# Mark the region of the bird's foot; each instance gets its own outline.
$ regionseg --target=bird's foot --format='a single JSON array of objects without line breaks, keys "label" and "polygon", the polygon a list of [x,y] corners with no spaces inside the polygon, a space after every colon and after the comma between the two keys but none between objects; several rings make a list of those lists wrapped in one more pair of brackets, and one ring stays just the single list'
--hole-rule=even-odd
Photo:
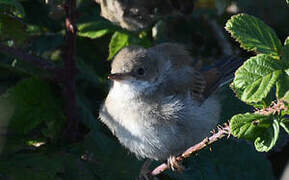
[{"label": "bird's foot", "polygon": [[148,159],[147,159],[142,166],[138,177],[137,180],[158,180],[158,178],[153,176],[151,173],[150,169],[149,168],[152,162],[152,160]]},{"label": "bird's foot", "polygon": [[180,172],[181,171],[185,169],[185,167],[177,161],[175,156],[170,156],[167,161],[168,166],[172,171],[176,171],[176,170]]}]

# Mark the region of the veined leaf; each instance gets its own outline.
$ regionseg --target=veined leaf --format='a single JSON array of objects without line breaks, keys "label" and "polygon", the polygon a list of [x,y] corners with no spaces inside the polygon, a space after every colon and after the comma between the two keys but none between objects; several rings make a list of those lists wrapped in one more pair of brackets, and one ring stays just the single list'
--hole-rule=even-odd
[{"label": "veined leaf", "polygon": [[239,15],[232,16],[230,20],[226,24],[225,29],[240,43],[241,47],[247,50],[265,54],[270,55],[278,59],[281,52],[282,46],[280,41],[273,29],[271,28],[258,18],[245,14],[237,14]]},{"label": "veined leaf", "polygon": [[1,6],[0,10],[3,11],[8,11],[16,13],[16,15],[20,17],[24,17],[25,16],[25,12],[23,6],[16,0],[0,0],[0,6]]},{"label": "veined leaf", "polygon": [[289,119],[287,118],[283,118],[280,123],[280,124],[289,135]]},{"label": "veined leaf", "polygon": [[230,128],[233,135],[239,138],[243,138],[254,142],[256,149],[257,150],[262,152],[264,151],[266,152],[270,150],[275,144],[278,138],[279,132],[279,125],[277,120],[275,120],[273,116],[267,116],[259,114],[253,114],[247,113],[245,114],[239,114],[232,117],[230,124]]},{"label": "veined leaf", "polygon": [[108,60],[111,60],[116,54],[119,51],[126,46],[130,45],[129,44],[130,37],[129,36],[127,33],[119,32],[118,31],[114,33],[110,42],[109,47],[109,55]]},{"label": "veined leaf", "polygon": [[288,93],[289,89],[289,76],[284,72],[282,72],[277,82],[276,83],[276,97],[279,99],[283,98],[285,95],[287,91]]},{"label": "veined leaf", "polygon": [[289,67],[289,42],[288,38],[289,40],[288,36],[284,44],[284,47],[282,48],[281,61],[288,69]]},{"label": "veined leaf", "polygon": [[245,114],[238,114],[232,117],[230,123],[230,127],[232,134],[236,137],[240,138],[244,138],[251,141],[255,140],[258,137],[268,128],[270,127],[273,121],[270,116],[260,115],[262,114],[255,114],[247,113]]},{"label": "veined leaf", "polygon": [[249,103],[256,103],[260,101],[266,97],[272,88],[275,84],[282,71],[282,67],[279,61],[277,61],[270,56],[262,54],[252,57],[248,60],[236,71],[234,80],[232,86],[239,91],[235,91],[241,99],[243,101]]},{"label": "veined leaf", "polygon": [[277,120],[274,120],[272,125],[269,129],[268,127],[264,133],[263,131],[263,134],[255,140],[254,144],[257,151],[263,152],[267,152],[273,148],[277,141],[279,136],[279,124]]},{"label": "veined leaf", "polygon": [[101,37],[110,32],[110,28],[109,30],[103,23],[99,22],[89,22],[87,23],[79,24],[78,27],[79,30],[78,35],[83,37],[87,37],[93,39]]}]

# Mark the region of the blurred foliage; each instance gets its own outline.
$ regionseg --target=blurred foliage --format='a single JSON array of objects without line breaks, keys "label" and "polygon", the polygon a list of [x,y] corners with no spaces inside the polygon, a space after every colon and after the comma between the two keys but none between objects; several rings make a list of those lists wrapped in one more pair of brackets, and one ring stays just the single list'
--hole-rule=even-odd
[{"label": "blurred foliage", "polygon": [[[100,7],[92,0],[77,0],[77,24],[79,32],[77,39],[77,65],[78,71],[76,79],[77,110],[82,138],[78,143],[69,144],[63,137],[64,125],[66,121],[63,98],[60,91],[61,87],[51,79],[40,79],[41,70],[33,67],[16,58],[0,53],[0,130],[0,179],[129,179],[134,179],[138,174],[143,161],[137,159],[119,144],[117,140],[98,120],[98,109],[106,95],[109,85],[106,79],[109,69],[109,61],[123,47],[129,45],[139,45],[147,47],[160,42],[173,41],[185,44],[193,56],[202,60],[206,63],[210,63],[222,56],[222,48],[214,31],[210,25],[210,21],[216,21],[221,29],[232,15],[238,12],[245,12],[261,19],[275,30],[273,45],[269,38],[255,40],[259,42],[276,46],[276,48],[258,49],[256,51],[279,57],[280,53],[288,59],[288,38],[281,52],[279,38],[283,41],[288,36],[289,18],[289,13],[286,1],[257,1],[244,0],[240,1],[218,0],[196,0],[194,12],[188,16],[168,17],[161,19],[152,27],[139,32],[130,32],[111,23],[100,16]],[[52,61],[58,66],[63,66],[63,52],[65,48],[65,16],[62,0],[0,0],[0,41],[7,46],[21,48],[29,53]],[[161,175],[159,179],[274,179],[271,165],[267,158],[262,153],[257,153],[251,145],[241,141],[228,140],[219,142],[212,146],[212,153],[208,149],[189,159],[186,163],[189,169],[182,173],[173,173],[168,171]],[[233,114],[249,112],[252,108],[238,100],[230,89],[225,89],[223,94],[224,98],[223,103],[226,111],[222,112],[222,120],[226,122]],[[286,85],[288,78],[281,73],[277,82],[281,86]],[[288,131],[288,120],[284,118],[280,121],[280,125]],[[289,97],[280,87],[278,94],[283,97]],[[233,49],[240,52],[239,44],[235,43]],[[247,52],[241,52],[242,55],[248,56]],[[255,26],[264,26],[258,22]],[[266,37],[273,34],[261,34]],[[281,168],[276,174],[280,175]],[[251,18],[250,23],[256,20]],[[154,167],[159,163],[155,162]],[[249,45],[247,49],[253,47]]]}]

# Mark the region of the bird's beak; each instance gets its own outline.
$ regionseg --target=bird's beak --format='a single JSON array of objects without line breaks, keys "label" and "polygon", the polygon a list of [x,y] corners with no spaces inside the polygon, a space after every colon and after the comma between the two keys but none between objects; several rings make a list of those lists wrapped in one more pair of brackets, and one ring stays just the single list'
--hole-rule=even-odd
[{"label": "bird's beak", "polygon": [[108,79],[113,80],[117,80],[115,81],[121,80],[128,79],[129,75],[128,73],[113,73],[109,75],[108,74]]}]

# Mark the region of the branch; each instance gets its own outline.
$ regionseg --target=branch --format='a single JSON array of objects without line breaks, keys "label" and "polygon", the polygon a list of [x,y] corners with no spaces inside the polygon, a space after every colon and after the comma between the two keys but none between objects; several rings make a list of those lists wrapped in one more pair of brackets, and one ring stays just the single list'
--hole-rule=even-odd
[{"label": "branch", "polygon": [[67,126],[64,134],[68,140],[72,141],[76,141],[79,135],[78,132],[77,108],[76,103],[75,77],[77,72],[76,63],[76,44],[77,28],[75,24],[76,18],[76,0],[65,0],[65,8],[66,16],[65,20],[66,30],[66,34],[65,38],[66,44],[64,51],[63,83],[62,93],[64,98],[65,107],[64,108],[67,119]]},{"label": "branch", "polygon": [[43,70],[46,70],[51,71],[56,69],[56,68],[55,64],[47,60],[31,54],[27,53],[22,50],[14,48],[4,45],[0,43],[0,52],[1,52],[10,56],[12,56],[19,59],[20,60],[22,60],[27,63],[31,64]]},{"label": "branch", "polygon": [[[181,155],[177,157],[176,158],[177,163],[179,163],[184,160],[184,159],[189,157],[193,154],[194,154],[204,148],[210,144],[211,144],[224,137],[225,136],[229,136],[230,134],[230,129],[229,124],[225,123],[224,126],[225,127],[218,126],[218,132],[212,131],[213,135],[209,137],[207,137],[201,142],[193,146],[188,149]],[[168,169],[170,168],[168,166],[165,162],[154,169],[150,174],[154,176],[157,175],[163,172]]]}]

